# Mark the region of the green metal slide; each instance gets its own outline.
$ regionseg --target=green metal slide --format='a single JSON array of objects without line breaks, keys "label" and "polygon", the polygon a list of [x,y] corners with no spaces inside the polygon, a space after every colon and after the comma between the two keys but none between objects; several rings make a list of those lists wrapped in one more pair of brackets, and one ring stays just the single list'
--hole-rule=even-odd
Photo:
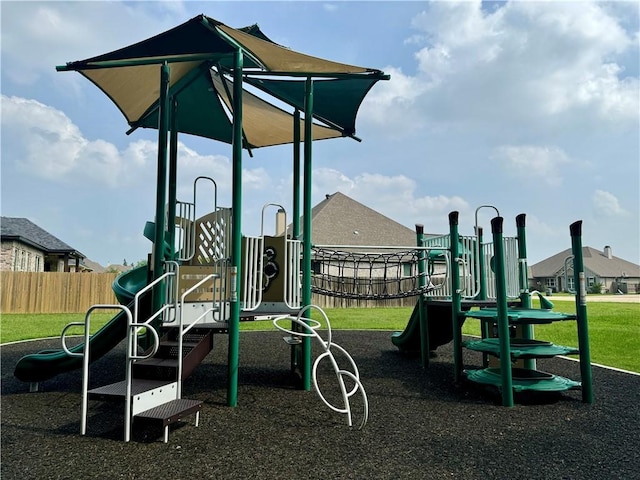
[{"label": "green metal slide", "polygon": [[[49,350],[27,355],[21,358],[16,365],[14,373],[15,377],[24,382],[41,382],[62,373],[77,369],[82,367],[82,358],[68,356],[63,349],[58,350]],[[127,323],[127,317],[124,311],[120,311],[106,324],[89,338],[91,361],[95,361],[112,349],[126,337]],[[147,265],[129,271],[117,277],[112,285],[119,302],[133,309],[133,301],[135,294],[147,285]],[[141,315],[148,315],[151,307],[149,301],[141,301],[139,306]],[[82,351],[85,346],[81,343],[69,349],[74,353]]]},{"label": "green metal slide", "polygon": [[[429,350],[433,351],[439,346],[448,343],[453,339],[452,320],[452,307],[450,301],[434,301],[421,298],[426,316],[429,332]],[[404,332],[395,332],[391,335],[393,344],[403,351],[420,353],[420,331],[419,304],[417,301]]]}]

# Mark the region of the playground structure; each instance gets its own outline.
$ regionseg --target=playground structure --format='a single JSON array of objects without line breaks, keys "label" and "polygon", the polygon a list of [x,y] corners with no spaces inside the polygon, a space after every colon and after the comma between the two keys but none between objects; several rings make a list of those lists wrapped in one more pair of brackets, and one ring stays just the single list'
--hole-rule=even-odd
[{"label": "playground structure", "polygon": [[[169,424],[200,409],[200,404],[181,398],[181,383],[212,348],[214,333],[228,334],[228,365],[227,404],[237,406],[239,355],[239,324],[241,319],[275,313],[289,315],[310,304],[312,141],[345,137],[355,139],[355,119],[363,98],[378,81],[390,79],[381,70],[340,63],[309,56],[275,44],[255,25],[235,30],[206,15],[198,15],[185,23],[141,42],[98,56],[57,67],[58,71],[79,71],[105,93],[124,115],[131,129],[146,128],[158,129],[158,151],[155,218],[145,226],[144,233],[153,243],[148,267],[134,270],[116,279],[114,290],[123,306],[113,305],[121,313],[81,345],[57,351],[42,352],[24,357],[16,366],[15,376],[37,389],[37,384],[59,373],[83,366],[83,411],[89,398],[120,399],[125,403],[125,439],[129,440],[134,416],[161,420],[167,437]],[[293,144],[293,221],[291,239],[242,236],[242,166],[243,148],[251,154],[258,147]],[[177,200],[178,133],[186,133],[225,142],[232,145],[232,200],[230,208],[219,208],[216,201],[208,214],[196,216],[195,200],[183,202]],[[88,390],[88,365],[126,338],[126,379],[116,384]],[[301,335],[301,343],[291,346],[292,370],[297,373],[302,389],[311,390],[311,336]],[[274,277],[287,278],[280,293]],[[293,113],[271,103],[269,98],[286,105]],[[88,330],[92,316],[88,313],[83,326]],[[83,433],[86,426],[86,411],[83,415]],[[194,190],[203,176],[194,181]]]},{"label": "playground structure", "polygon": [[[330,322],[321,308],[300,303],[302,284],[300,242],[281,236],[265,236],[265,212],[276,206],[278,219],[286,224],[286,213],[281,205],[264,205],[260,236],[242,238],[243,263],[239,273],[240,293],[233,292],[228,245],[232,209],[213,204],[213,211],[198,217],[197,192],[199,183],[210,182],[217,197],[215,180],[199,176],[193,183],[193,202],[177,202],[178,215],[174,216],[175,245],[164,244],[175,260],[164,262],[165,272],[156,280],[148,281],[146,268],[139,268],[117,278],[113,286],[123,306],[99,305],[92,307],[86,316],[84,346],[66,347],[67,326],[62,333],[62,352],[43,352],[23,358],[16,367],[16,377],[34,383],[83,365],[83,399],[81,433],[87,432],[88,399],[132,398],[125,405],[125,440],[129,440],[134,417],[162,421],[166,443],[170,424],[194,413],[197,427],[202,402],[181,398],[182,383],[213,348],[215,334],[229,334],[230,304],[235,293],[241,300],[243,320],[269,316],[277,329],[288,334],[284,341],[291,346],[291,370],[299,368],[303,340],[316,338],[323,350],[312,366],[311,377],[318,396],[333,411],[347,415],[347,425],[352,426],[351,397],[359,391],[365,406],[360,428],[368,421],[368,401],[354,361],[343,348],[333,342]],[[405,330],[392,335],[392,343],[402,350],[420,352],[423,367],[428,367],[430,351],[453,340],[454,379],[495,386],[501,391],[503,406],[514,405],[514,392],[533,391],[553,392],[582,388],[583,402],[593,402],[582,260],[580,221],[572,226],[573,268],[579,288],[576,315],[551,311],[553,305],[538,292],[530,292],[527,285],[525,214],[516,217],[517,237],[502,236],[502,218],[495,207],[481,206],[476,212],[475,236],[461,236],[458,232],[458,212],[450,214],[450,234],[426,239],[421,225],[416,227],[416,247],[313,246],[316,251],[332,252],[314,258],[326,260],[311,275],[320,292],[328,292],[327,285],[334,285],[333,295],[352,297],[381,298],[413,295],[419,297]],[[126,337],[126,380],[89,390],[89,359],[95,360]],[[579,348],[565,347],[534,339],[532,325],[559,321],[577,321]],[[535,359],[558,355],[580,355],[581,383],[536,370]],[[343,407],[333,406],[323,395],[317,381],[317,367],[324,358],[330,359],[342,395]],[[117,307],[121,312],[95,335],[88,335],[93,310]],[[493,208],[498,216],[492,220],[492,240],[485,243],[477,214],[483,208]],[[462,342],[462,324],[469,318],[481,320],[482,339]],[[483,353],[483,367],[465,369],[462,360],[463,347]],[[163,306],[153,313],[149,294],[160,281],[165,285]],[[312,308],[318,309],[325,322],[328,340],[323,340],[318,330],[322,323],[305,317]],[[339,367],[331,349],[346,358],[351,368],[346,370]],[[541,309],[531,309],[531,295],[539,294]],[[147,348],[141,348],[140,329],[147,330]],[[154,223],[145,226],[145,236],[153,238]],[[346,388],[345,377],[354,387]],[[159,328],[152,323],[161,320]]]},{"label": "playground structure", "polygon": [[[113,288],[121,305],[92,306],[83,323],[85,343],[68,348],[66,327],[62,334],[63,349],[25,356],[16,366],[15,377],[30,383],[33,391],[39,383],[71,369],[83,368],[81,433],[86,433],[89,398],[124,402],[125,440],[130,440],[134,418],[147,418],[162,423],[166,443],[171,424],[194,413],[197,425],[202,402],[182,398],[182,383],[212,350],[216,334],[228,335],[228,406],[237,406],[240,321],[261,316],[277,317],[273,324],[290,335],[291,367],[303,389],[310,390],[313,379],[319,396],[328,407],[352,420],[349,398],[359,391],[365,407],[362,427],[368,418],[368,401],[353,359],[331,339],[330,326],[326,342],[320,337],[313,319],[302,316],[311,308],[311,291],[369,299],[419,296],[405,333],[393,336],[393,343],[403,350],[418,347],[426,367],[429,351],[454,339],[456,381],[464,372],[469,380],[497,385],[503,392],[504,405],[513,405],[512,390],[519,387],[520,371],[512,372],[510,360],[522,357],[528,361],[526,372],[534,372],[530,357],[551,355],[537,342],[535,351],[528,349],[534,341],[529,329],[523,328],[525,342],[510,344],[510,325],[517,316],[521,324],[576,319],[583,334],[580,348],[581,364],[589,365],[583,288],[577,296],[581,308],[575,318],[542,311],[532,313],[526,281],[526,255],[522,255],[525,233],[515,241],[494,237],[491,268],[489,244],[483,244],[480,231],[474,238],[460,237],[452,215],[450,235],[427,240],[419,227],[416,247],[375,247],[364,253],[359,246],[312,246],[311,203],[312,140],[354,136],[356,109],[374,83],[389,78],[380,71],[314,59],[273,44],[255,26],[238,31],[200,15],[181,26],[130,47],[58,68],[80,72],[103,89],[124,113],[132,128],[159,128],[156,217],[144,227],[144,235],[153,242],[149,264],[117,277]],[[293,219],[290,235],[265,235],[265,216],[270,207],[287,216],[281,204],[263,207],[261,235],[254,237],[242,236],[242,150],[284,143],[294,143]],[[213,178],[202,176],[193,181],[193,200],[179,201],[176,194],[178,132],[195,134],[232,143],[233,186],[231,207],[217,205],[217,186]],[[500,368],[487,367],[485,377],[463,370],[461,358],[461,325],[465,318],[482,318],[485,342],[472,347],[500,357]],[[125,380],[90,389],[90,364],[124,339],[126,343]],[[315,382],[318,363],[326,357],[333,364],[345,407],[341,408],[328,403]],[[282,123],[280,109],[264,114],[267,103],[243,90],[244,81],[290,104],[295,111]],[[97,333],[89,337],[92,311],[113,307],[120,312]],[[269,124],[275,130],[286,122],[286,136],[253,136],[248,127]],[[197,193],[203,182],[214,186],[214,205],[197,206]],[[580,253],[574,249],[576,285],[584,284]],[[591,388],[585,365],[582,382],[584,401],[592,401]],[[316,338],[324,350],[311,367],[311,339]],[[331,348],[346,356],[352,370],[339,368]],[[517,271],[505,267],[504,250],[511,259],[516,247],[518,256]],[[204,36],[219,50],[202,52],[201,43],[190,40]],[[515,313],[507,307],[510,296],[519,297],[520,307]],[[498,350],[490,332],[490,325],[498,325]],[[171,56],[163,50],[169,40],[177,48]],[[303,171],[301,176],[300,145],[304,143]],[[135,102],[122,85],[138,93]],[[347,98],[348,111],[335,107]],[[156,97],[158,69],[160,73],[160,97]],[[233,121],[218,112],[233,111]],[[314,273],[313,259],[324,267]],[[470,307],[496,305],[477,312]],[[542,384],[546,378],[535,378],[528,383]],[[267,79],[264,74],[294,79]],[[215,118],[201,117],[215,109]],[[355,385],[347,390],[345,377]],[[342,88],[350,80],[357,87]],[[562,388],[573,388],[578,384],[565,383]],[[314,111],[314,95],[320,107]],[[247,113],[245,132],[242,113]],[[337,111],[324,110],[325,103]]]},{"label": "playground structure", "polygon": [[[586,305],[586,290],[581,241],[581,222],[575,222],[570,228],[572,255],[566,263],[573,263],[575,285],[581,285],[576,294],[576,315],[552,311],[553,305],[539,292],[529,290],[527,276],[525,214],[516,216],[517,236],[508,238],[503,235],[503,219],[494,206],[481,206],[476,210],[475,235],[462,237],[458,231],[458,211],[449,215],[450,234],[442,237],[424,238],[418,228],[418,245],[434,247],[446,252],[450,268],[448,280],[441,289],[425,292],[421,297],[404,332],[397,332],[392,337],[392,342],[402,350],[420,351],[423,368],[429,365],[429,352],[452,339],[454,354],[454,378],[457,383],[464,379],[475,383],[497,387],[501,393],[503,406],[514,405],[514,392],[557,392],[573,389],[581,389],[583,402],[593,403],[593,393]],[[576,321],[578,348],[566,347],[535,339],[533,325],[548,324],[561,321]],[[581,382],[536,370],[536,359],[553,357],[559,355],[579,355]],[[494,209],[497,216],[491,220],[492,240],[484,242],[482,229],[478,224],[478,212],[484,208]],[[462,326],[466,319],[480,319],[481,339],[462,342]],[[464,369],[462,347],[483,353],[483,364],[481,368]],[[541,309],[532,309],[531,295],[539,295]]]}]

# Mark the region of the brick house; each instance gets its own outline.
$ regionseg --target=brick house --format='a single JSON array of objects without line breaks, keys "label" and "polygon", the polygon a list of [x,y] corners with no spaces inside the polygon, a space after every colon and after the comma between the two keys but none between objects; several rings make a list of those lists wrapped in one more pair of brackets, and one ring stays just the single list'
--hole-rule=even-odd
[{"label": "brick house", "polygon": [[0,219],[0,235],[1,239],[0,254],[0,270],[5,271],[40,272],[50,271],[55,272],[79,272],[87,269],[83,264],[85,256],[81,253],[26,218],[2,217]]}]

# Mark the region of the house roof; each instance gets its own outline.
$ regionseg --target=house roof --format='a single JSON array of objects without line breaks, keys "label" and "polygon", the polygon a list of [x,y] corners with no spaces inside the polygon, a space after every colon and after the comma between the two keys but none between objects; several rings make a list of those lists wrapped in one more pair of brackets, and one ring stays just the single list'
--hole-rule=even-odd
[{"label": "house roof", "polygon": [[29,220],[25,218],[3,217],[0,217],[0,236],[3,241],[7,240],[18,241],[41,250],[46,253],[53,254],[68,254],[74,257],[85,258],[83,254]]},{"label": "house roof", "polygon": [[[600,277],[607,278],[612,278],[625,276],[630,277],[640,277],[640,266],[629,261],[613,256],[610,258],[603,252],[585,245],[582,249],[585,269],[589,270]],[[561,252],[531,266],[530,265],[531,277],[536,278],[552,277],[557,275],[563,271],[565,259],[573,254],[570,248]]]},{"label": "house roof", "polygon": [[330,195],[326,195],[325,199],[312,208],[312,243],[316,245],[352,245],[375,246],[414,246],[416,242],[416,233],[408,228],[340,192]]},{"label": "house roof", "polygon": [[104,267],[98,263],[87,258],[85,258],[82,263],[83,266],[88,270],[95,273],[103,273],[106,271],[105,267]]}]

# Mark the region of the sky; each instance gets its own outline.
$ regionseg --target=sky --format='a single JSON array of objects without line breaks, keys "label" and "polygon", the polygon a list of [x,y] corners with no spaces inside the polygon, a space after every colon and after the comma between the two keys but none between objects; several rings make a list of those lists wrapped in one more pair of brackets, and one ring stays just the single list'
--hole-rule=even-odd
[{"label": "sky", "polygon": [[[300,52],[340,62],[381,69],[391,78],[375,85],[360,108],[356,125],[359,142],[346,138],[313,143],[313,205],[337,190],[410,228],[422,223],[428,234],[448,233],[448,212],[460,211],[460,233],[472,234],[478,206],[494,205],[504,219],[504,235],[516,235],[515,215],[526,213],[528,262],[532,265],[571,246],[569,224],[583,220],[583,244],[602,251],[607,244],[615,256],[640,264],[640,157],[639,2],[422,1],[416,2],[293,1],[283,2],[61,2],[1,1],[1,214],[10,217],[25,217],[100,264],[134,263],[146,259],[152,244],[142,234],[145,222],[154,220],[158,132],[140,129],[127,137],[128,123],[112,102],[93,85],[76,72],[56,72],[55,67],[118,49],[162,32],[203,13],[235,28],[257,23],[271,40]],[[285,206],[290,216],[292,200],[292,146],[257,149],[243,157],[243,233],[253,236],[260,233],[262,206],[270,202]],[[179,200],[191,200],[193,180],[200,175],[213,176],[218,186],[218,205],[231,206],[231,146],[182,134],[179,147]],[[483,207],[477,216],[487,233],[494,210]],[[274,222],[267,210],[266,234]]]}]

